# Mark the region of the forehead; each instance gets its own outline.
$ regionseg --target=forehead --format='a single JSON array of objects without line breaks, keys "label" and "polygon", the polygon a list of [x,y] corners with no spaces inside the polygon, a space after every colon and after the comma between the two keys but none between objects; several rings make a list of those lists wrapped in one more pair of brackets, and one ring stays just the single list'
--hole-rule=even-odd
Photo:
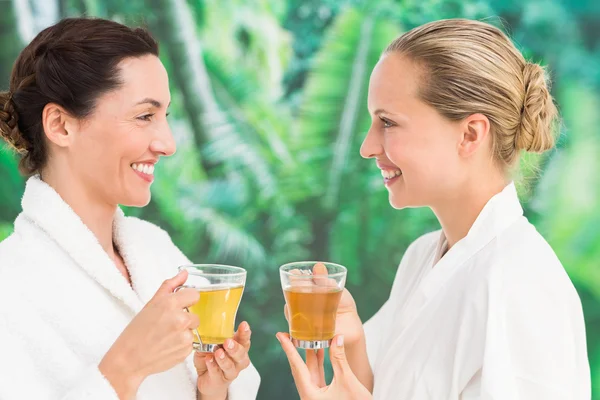
[{"label": "forehead", "polygon": [[121,86],[115,90],[106,93],[100,97],[97,103],[96,111],[101,113],[108,112],[115,115],[130,111],[137,103],[143,99],[149,98],[157,100],[166,107],[170,100],[168,77],[167,73],[159,58],[153,55],[148,55],[141,57],[124,59],[119,65],[119,78],[121,82]]},{"label": "forehead", "polygon": [[370,77],[368,106],[371,113],[379,108],[389,109],[398,106],[405,105],[412,101],[416,101],[419,79],[421,74],[417,64],[409,60],[405,57],[396,53],[388,53],[383,56],[376,65]]},{"label": "forehead", "polygon": [[146,56],[134,58],[127,58],[119,63],[120,77],[123,83],[121,89],[128,91],[135,97],[152,95],[157,96],[161,94],[168,94],[168,76],[166,70],[159,58],[153,55],[146,55]]}]

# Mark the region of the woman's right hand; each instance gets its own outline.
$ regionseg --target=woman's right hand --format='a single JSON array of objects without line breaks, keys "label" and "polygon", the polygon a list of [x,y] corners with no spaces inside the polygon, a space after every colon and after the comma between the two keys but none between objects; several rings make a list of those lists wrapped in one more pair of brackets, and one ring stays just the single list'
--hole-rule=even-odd
[{"label": "woman's right hand", "polygon": [[99,369],[112,385],[121,400],[134,398],[139,387],[145,378],[150,375],[165,371],[184,361],[193,350],[193,329],[199,325],[198,317],[184,310],[198,301],[199,293],[193,289],[184,289],[174,292],[176,288],[184,284],[187,278],[187,271],[182,271],[174,277],[163,282],[153,297],[128,325],[105,355],[99,365]]}]

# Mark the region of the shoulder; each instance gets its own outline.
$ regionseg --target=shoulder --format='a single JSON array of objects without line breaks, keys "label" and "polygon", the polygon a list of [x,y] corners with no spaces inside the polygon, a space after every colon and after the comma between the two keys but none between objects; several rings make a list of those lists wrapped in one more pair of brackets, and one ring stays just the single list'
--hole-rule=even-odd
[{"label": "shoulder", "polygon": [[493,256],[491,260],[491,272],[495,279],[505,304],[507,309],[517,310],[520,314],[528,309],[540,317],[548,312],[556,318],[561,316],[565,319],[578,318],[582,315],[582,308],[579,296],[572,282],[558,257],[549,244],[537,230],[526,218],[522,218],[519,222],[498,236],[497,242],[493,247]]},{"label": "shoulder", "polygon": [[550,285],[558,283],[571,282],[562,264],[553,249],[533,225],[528,222],[526,218],[522,219],[497,237],[494,248],[496,268],[502,268],[506,283],[509,285],[533,279],[539,284]]}]

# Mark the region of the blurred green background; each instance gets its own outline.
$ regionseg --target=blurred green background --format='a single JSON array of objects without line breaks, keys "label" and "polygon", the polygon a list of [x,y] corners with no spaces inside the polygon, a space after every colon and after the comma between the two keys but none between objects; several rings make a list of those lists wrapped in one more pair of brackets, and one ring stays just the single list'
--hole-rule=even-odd
[{"label": "blurred green background", "polygon": [[[377,1],[303,0],[0,0],[0,88],[7,89],[11,67],[21,48],[41,29],[66,16],[97,16],[149,27],[161,43],[161,57],[169,72],[172,98],[171,123],[179,151],[157,170],[152,202],[144,209],[127,209],[128,213],[152,221],[169,231],[175,243],[194,261],[238,264],[249,270],[249,280],[238,318],[250,321],[254,332],[251,358],[263,377],[258,399],[297,399],[286,360],[273,335],[287,328],[277,266],[288,261],[315,259],[339,262],[349,267],[348,287],[356,299],[363,321],[369,318],[386,300],[399,262],[410,241],[439,226],[429,209],[393,211],[375,164],[360,158],[358,150],[370,121],[365,102],[369,75],[381,52],[393,38],[413,27],[437,19],[459,17],[482,19],[504,28],[528,58],[548,65],[554,82],[553,91],[564,120],[558,150],[542,156],[524,158],[518,183],[527,216],[554,247],[578,290],[584,306],[595,399],[600,399],[600,66],[600,2],[593,0],[385,0]],[[9,234],[19,209],[24,181],[18,174],[16,157],[6,149],[0,152],[0,240]]]}]

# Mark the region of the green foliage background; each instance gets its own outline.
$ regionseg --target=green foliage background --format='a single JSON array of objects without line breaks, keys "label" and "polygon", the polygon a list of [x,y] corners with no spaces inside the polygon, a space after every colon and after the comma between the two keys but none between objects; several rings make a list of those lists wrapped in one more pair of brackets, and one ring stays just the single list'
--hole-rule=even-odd
[{"label": "green foliage background", "polygon": [[[144,209],[127,209],[128,213],[152,221],[169,231],[176,244],[195,262],[215,262],[241,265],[249,270],[249,281],[238,318],[249,320],[253,328],[252,360],[263,376],[259,399],[297,399],[286,360],[273,335],[287,327],[282,313],[283,301],[277,268],[280,264],[294,260],[319,259],[341,263],[349,267],[349,288],[356,298],[363,321],[369,318],[386,300],[398,264],[409,243],[422,234],[438,228],[436,220],[428,209],[395,211],[388,204],[386,191],[374,163],[362,160],[357,151],[370,122],[365,98],[369,75],[382,50],[393,38],[413,27],[436,19],[460,17],[484,19],[505,29],[529,59],[548,65],[554,82],[553,92],[565,122],[557,150],[540,157],[524,157],[518,183],[527,216],[553,246],[580,293],[586,317],[589,355],[595,392],[600,392],[600,148],[600,2],[590,0],[212,0],[5,0],[0,18],[0,87],[7,88],[12,64],[21,48],[41,29],[66,16],[97,16],[149,27],[161,42],[161,57],[171,76],[172,124],[179,151],[157,170],[152,202]],[[10,234],[14,218],[18,215],[24,182],[17,172],[15,155],[0,148],[0,240]]]}]

